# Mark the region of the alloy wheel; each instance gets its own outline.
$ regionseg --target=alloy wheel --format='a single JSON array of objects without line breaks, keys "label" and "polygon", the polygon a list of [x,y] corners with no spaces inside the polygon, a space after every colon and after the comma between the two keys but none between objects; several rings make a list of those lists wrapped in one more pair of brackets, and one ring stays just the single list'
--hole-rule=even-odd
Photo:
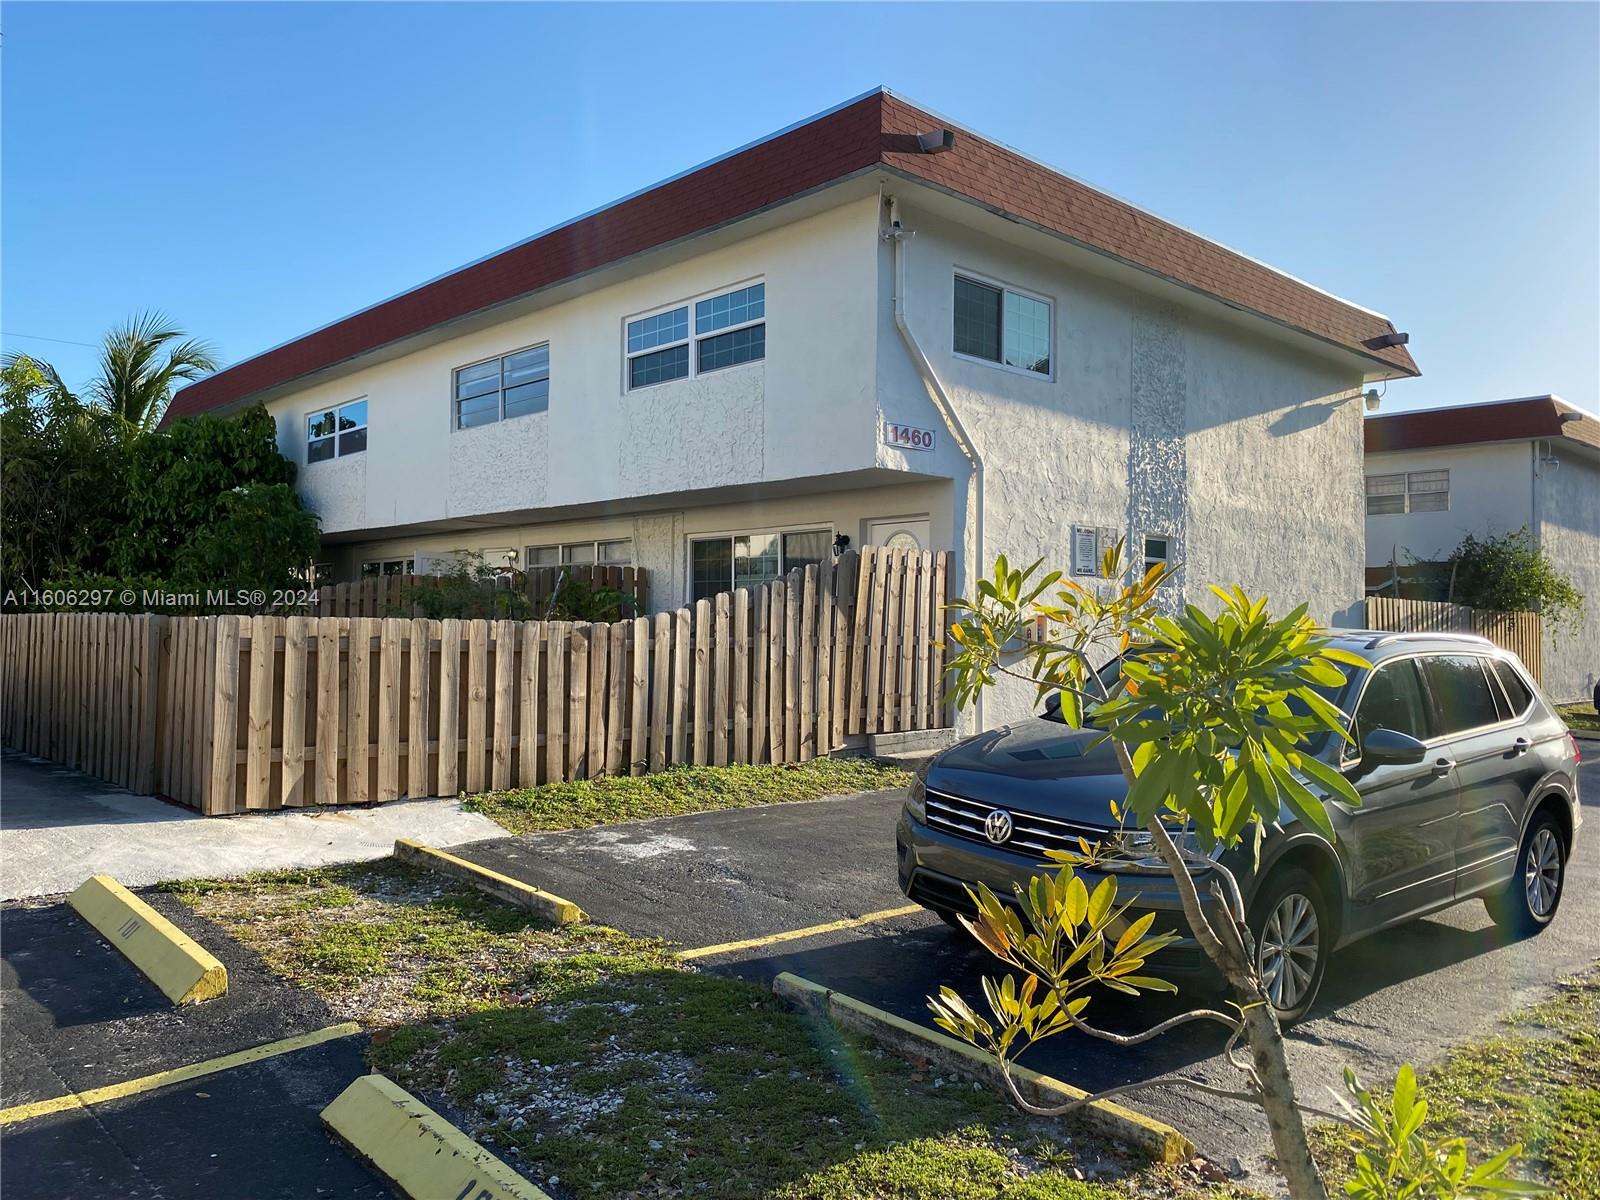
[{"label": "alloy wheel", "polygon": [[1320,933],[1315,909],[1309,898],[1298,893],[1290,893],[1279,900],[1266,921],[1259,943],[1259,966],[1267,994],[1274,1007],[1282,1011],[1292,1010],[1298,1005],[1315,979],[1320,951]]},{"label": "alloy wheel", "polygon": [[1559,893],[1561,881],[1561,853],[1556,834],[1548,825],[1537,830],[1529,845],[1525,863],[1525,889],[1528,906],[1532,914],[1542,920],[1552,912]]}]

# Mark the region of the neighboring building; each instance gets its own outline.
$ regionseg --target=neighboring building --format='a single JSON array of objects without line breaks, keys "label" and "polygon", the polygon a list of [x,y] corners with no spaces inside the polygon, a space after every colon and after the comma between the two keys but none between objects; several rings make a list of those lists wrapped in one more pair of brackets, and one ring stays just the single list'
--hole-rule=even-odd
[{"label": "neighboring building", "polygon": [[1360,393],[1366,382],[1418,373],[1390,321],[1129,205],[879,90],[208,377],[178,394],[168,419],[263,401],[278,420],[283,450],[303,466],[299,487],[322,519],[327,560],[336,579],[402,569],[429,555],[470,547],[527,564],[604,558],[650,569],[652,602],[663,607],[818,559],[840,538],[956,549],[958,589],[997,554],[1089,565],[1106,539],[1126,535],[1135,554],[1184,563],[1173,597],[1207,602],[1207,583],[1234,582],[1329,619],[1362,596]]},{"label": "neighboring building", "polygon": [[1561,637],[1545,629],[1544,686],[1558,701],[1589,698],[1600,673],[1600,418],[1549,395],[1372,417],[1365,422],[1367,558],[1370,577],[1415,561],[1434,562],[1447,560],[1465,535],[1503,534],[1527,527],[1541,549],[1587,599],[1581,627]]}]

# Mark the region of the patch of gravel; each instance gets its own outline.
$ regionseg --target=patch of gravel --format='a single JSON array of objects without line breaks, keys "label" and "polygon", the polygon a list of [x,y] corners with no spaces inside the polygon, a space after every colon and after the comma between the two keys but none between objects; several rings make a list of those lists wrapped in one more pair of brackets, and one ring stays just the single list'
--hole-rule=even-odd
[{"label": "patch of gravel", "polygon": [[[471,1103],[478,1120],[473,1136],[501,1129],[515,1135],[534,1125],[534,1141],[542,1140],[542,1128],[558,1124],[561,1128],[590,1134],[623,1105],[630,1088],[647,1087],[656,1101],[686,1106],[713,1103],[717,1097],[699,1086],[699,1066],[685,1055],[662,1051],[639,1052],[624,1048],[616,1034],[611,1036],[581,1064],[583,1073],[616,1071],[627,1067],[626,1081],[594,1091],[573,1084],[574,1067],[572,1063],[552,1064],[510,1056],[500,1057],[501,1081],[494,1089],[474,1097]],[[613,1003],[597,1007],[614,1008]]]}]

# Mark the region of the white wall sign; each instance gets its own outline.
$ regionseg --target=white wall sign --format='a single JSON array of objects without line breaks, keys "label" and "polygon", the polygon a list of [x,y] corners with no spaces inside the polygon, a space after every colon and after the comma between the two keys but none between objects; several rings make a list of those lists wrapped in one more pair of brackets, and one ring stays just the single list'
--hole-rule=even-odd
[{"label": "white wall sign", "polygon": [[935,443],[935,431],[893,423],[885,423],[883,430],[883,441],[886,445],[898,448],[925,451],[933,451]]},{"label": "white wall sign", "polygon": [[1072,574],[1079,576],[1095,576],[1099,574],[1100,532],[1097,528],[1080,526],[1074,526],[1072,530]]}]

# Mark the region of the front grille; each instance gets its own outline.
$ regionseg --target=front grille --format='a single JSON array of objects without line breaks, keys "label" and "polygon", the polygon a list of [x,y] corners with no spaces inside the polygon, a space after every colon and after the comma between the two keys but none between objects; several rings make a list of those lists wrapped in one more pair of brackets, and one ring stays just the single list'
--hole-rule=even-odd
[{"label": "front grille", "polygon": [[[1010,838],[998,847],[1015,852],[1035,852],[1041,855],[1048,850],[1064,850],[1081,853],[1080,837],[1093,848],[1109,831],[1106,827],[1069,821],[1005,807],[1012,819],[1013,832]],[[998,806],[985,802],[976,801],[929,789],[926,793],[926,816],[929,827],[985,845],[994,845],[985,835],[985,819]]]}]

